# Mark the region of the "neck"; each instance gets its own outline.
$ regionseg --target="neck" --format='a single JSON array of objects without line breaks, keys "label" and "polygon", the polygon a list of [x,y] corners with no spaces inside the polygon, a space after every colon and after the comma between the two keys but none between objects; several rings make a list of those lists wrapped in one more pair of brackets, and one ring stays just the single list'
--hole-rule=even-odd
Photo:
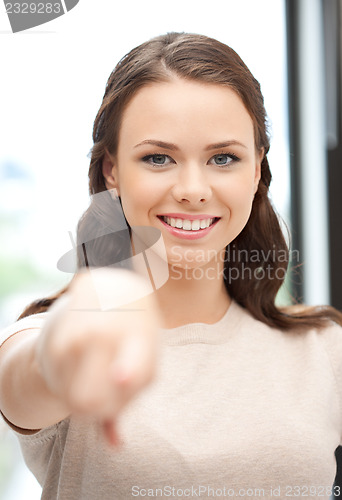
[{"label": "neck", "polygon": [[193,269],[185,269],[178,267],[169,266],[169,279],[161,288],[156,291],[156,296],[160,309],[164,328],[174,328],[186,324],[198,322],[211,324],[220,320],[228,309],[231,301],[224,284],[222,270],[209,263],[202,267]]}]

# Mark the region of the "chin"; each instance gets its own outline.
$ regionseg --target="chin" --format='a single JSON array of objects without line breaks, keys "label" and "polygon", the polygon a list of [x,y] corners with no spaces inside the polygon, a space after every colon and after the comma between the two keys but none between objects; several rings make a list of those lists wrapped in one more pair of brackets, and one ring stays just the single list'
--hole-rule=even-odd
[{"label": "chin", "polygon": [[217,262],[207,262],[202,265],[195,265],[191,266],[187,265],[182,266],[182,263],[173,264],[169,264],[169,268],[170,272],[169,275],[171,280],[184,280],[193,282],[197,281],[198,282],[203,281],[207,282],[219,279],[222,279],[223,275],[222,270],[222,265]]}]

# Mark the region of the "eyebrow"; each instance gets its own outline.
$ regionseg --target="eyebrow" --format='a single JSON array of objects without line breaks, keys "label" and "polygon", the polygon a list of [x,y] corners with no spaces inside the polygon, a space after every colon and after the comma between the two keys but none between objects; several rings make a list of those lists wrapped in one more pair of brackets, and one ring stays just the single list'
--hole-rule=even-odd
[{"label": "eyebrow", "polygon": [[[174,151],[178,151],[179,149],[175,144],[157,140],[148,139],[141,142],[134,146],[134,148],[148,144],[156,146]],[[206,151],[218,149],[235,145],[248,149],[246,145],[236,140],[230,140],[221,142],[208,145],[205,149]]]}]

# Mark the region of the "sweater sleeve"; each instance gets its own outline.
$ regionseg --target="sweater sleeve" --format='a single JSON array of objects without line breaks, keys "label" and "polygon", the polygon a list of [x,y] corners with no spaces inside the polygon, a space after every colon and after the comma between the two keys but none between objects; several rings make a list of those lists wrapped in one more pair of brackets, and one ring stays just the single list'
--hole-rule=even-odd
[{"label": "sweater sleeve", "polygon": [[27,466],[34,475],[39,483],[44,489],[45,494],[44,498],[56,498],[54,492],[58,490],[59,470],[63,455],[63,451],[69,425],[69,418],[49,427],[42,429],[35,434],[25,435],[19,432],[15,432],[19,441],[24,460]]},{"label": "sweater sleeve", "polygon": [[332,370],[336,385],[336,391],[338,396],[340,412],[339,415],[340,443],[342,446],[342,327],[334,323],[333,325],[321,331],[321,337],[330,360]]},{"label": "sweater sleeve", "polygon": [[[43,498],[55,498],[54,494],[49,494],[50,490],[57,491],[58,481],[58,470],[51,465],[56,463],[60,463],[63,452],[63,444],[69,424],[68,418],[58,423],[46,428],[34,432],[17,427],[7,420],[0,410],[0,415],[4,421],[14,432],[18,438],[25,462],[42,487],[47,483],[45,490],[46,496]],[[50,313],[45,312],[29,316],[18,321],[10,325],[0,332],[0,347],[12,336],[22,331],[28,331],[34,329],[42,329]]]}]

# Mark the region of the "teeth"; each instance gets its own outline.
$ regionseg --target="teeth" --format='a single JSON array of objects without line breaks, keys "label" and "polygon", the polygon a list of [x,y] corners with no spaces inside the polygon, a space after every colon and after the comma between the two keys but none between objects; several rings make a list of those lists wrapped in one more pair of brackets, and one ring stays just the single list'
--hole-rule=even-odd
[{"label": "teeth", "polygon": [[191,225],[191,229],[194,230],[199,230],[200,228],[200,220],[198,219],[193,221],[192,221]]},{"label": "teeth", "polygon": [[214,220],[213,218],[205,219],[199,220],[201,219],[196,219],[192,221],[186,219],[174,218],[163,216],[163,220],[170,226],[185,230],[191,231],[197,231],[201,229],[204,229],[208,227],[212,224]]}]

